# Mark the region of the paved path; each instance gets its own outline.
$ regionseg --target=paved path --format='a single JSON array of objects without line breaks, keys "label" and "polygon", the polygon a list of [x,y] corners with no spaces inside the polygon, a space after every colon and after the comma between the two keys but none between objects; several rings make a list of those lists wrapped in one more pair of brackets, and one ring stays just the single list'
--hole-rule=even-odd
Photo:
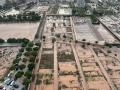
[{"label": "paved path", "polygon": [[79,58],[77,54],[73,43],[71,44],[74,55],[78,69],[79,73],[81,76],[81,80],[84,90],[88,90],[88,86],[83,73],[82,67],[80,63]]},{"label": "paved path", "polygon": [[55,41],[54,46],[54,90],[58,90],[58,67],[57,54],[57,43]]},{"label": "paved path", "polygon": [[39,41],[37,40],[41,41],[41,47],[38,54],[37,59],[38,57],[38,61],[33,72],[35,74],[35,78],[33,82],[32,81],[28,90],[36,90],[36,84],[37,76],[36,76],[39,71],[39,67],[41,58],[43,43],[42,42],[42,38],[41,38],[43,34],[45,24],[46,20],[46,13],[43,14],[45,15],[41,18],[39,26],[36,34],[38,34],[38,36],[34,38],[34,42]]},{"label": "paved path", "polygon": [[39,59],[33,72],[35,74],[35,79],[34,80],[30,85],[30,86],[29,90],[36,90],[36,82],[37,78],[36,74],[37,75],[39,71],[39,67],[41,59],[42,50],[43,44],[41,42],[41,47],[38,54],[38,59]]},{"label": "paved path", "polygon": [[111,89],[112,90],[117,90],[117,89],[114,84],[111,80],[109,76],[103,66],[99,59],[94,51],[92,47],[89,47],[93,54],[96,62],[99,64],[100,68],[106,79]]},{"label": "paved path", "polygon": [[75,33],[74,23],[73,22],[72,17],[70,17],[71,29],[72,29],[73,41],[75,41],[76,40]]},{"label": "paved path", "polygon": [[34,38],[34,41],[38,41],[38,40],[42,41],[42,38],[45,25],[46,21],[46,14],[45,12],[42,18],[41,17],[40,23],[38,27],[37,31]]}]

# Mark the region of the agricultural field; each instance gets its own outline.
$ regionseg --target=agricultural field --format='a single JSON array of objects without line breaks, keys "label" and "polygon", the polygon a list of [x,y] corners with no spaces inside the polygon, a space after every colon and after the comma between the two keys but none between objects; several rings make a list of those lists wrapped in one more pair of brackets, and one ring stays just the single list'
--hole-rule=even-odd
[{"label": "agricultural field", "polygon": [[78,55],[80,62],[80,66],[81,64],[82,68],[86,82],[87,82],[87,87],[90,89],[106,90],[110,90],[110,88],[105,78],[104,77],[104,76],[100,68],[98,63],[97,63],[95,58],[94,57],[94,56],[89,47],[91,47],[90,45],[88,48],[87,44],[84,48],[82,45],[78,44],[76,46],[76,51]]},{"label": "agricultural field", "polygon": [[82,84],[80,80],[81,79],[79,74],[78,71],[74,56],[72,49],[70,44],[64,43],[58,43],[58,47],[57,45],[58,49],[58,69],[59,77],[58,75],[59,81],[59,88],[62,90],[68,90],[72,89],[76,90],[80,89],[78,90],[82,90]]},{"label": "agricultural field", "polygon": [[120,75],[119,76],[120,70],[119,72],[120,68],[120,65],[119,67],[120,63],[120,62],[118,58],[119,57],[119,53],[117,52],[119,48],[113,47],[113,48],[106,50],[105,50],[98,48],[94,48],[94,50],[96,53],[100,61],[104,67],[108,74],[111,80],[119,90],[120,86],[119,84],[120,82],[120,77],[119,79]]}]

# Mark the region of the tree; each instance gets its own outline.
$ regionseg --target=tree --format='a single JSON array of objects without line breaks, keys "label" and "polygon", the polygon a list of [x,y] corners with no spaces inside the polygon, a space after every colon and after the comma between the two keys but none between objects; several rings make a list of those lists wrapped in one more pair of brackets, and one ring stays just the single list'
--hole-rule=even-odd
[{"label": "tree", "polygon": [[23,38],[22,41],[24,44],[28,44],[29,43],[29,39]]},{"label": "tree", "polygon": [[22,52],[19,52],[17,55],[17,57],[21,57],[22,56]]},{"label": "tree", "polygon": [[25,62],[23,63],[27,62],[27,59],[26,58],[23,58],[22,62]]},{"label": "tree", "polygon": [[38,53],[37,51],[33,51],[32,50],[31,55],[36,57]]},{"label": "tree", "polygon": [[35,45],[40,47],[41,45],[41,43],[35,43]]},{"label": "tree", "polygon": [[56,37],[59,38],[60,38],[60,34],[56,34]]},{"label": "tree", "polygon": [[21,59],[20,58],[16,58],[13,62],[13,64],[18,64]]},{"label": "tree", "polygon": [[20,52],[24,52],[24,48],[22,48],[18,51]]},{"label": "tree", "polygon": [[52,43],[53,43],[57,40],[55,38],[52,38]]},{"label": "tree", "polygon": [[15,75],[15,79],[21,78],[24,73],[23,71],[18,71]]},{"label": "tree", "polygon": [[34,43],[33,45],[33,42],[29,42],[28,45],[28,47],[33,47]]},{"label": "tree", "polygon": [[14,38],[9,38],[7,41],[7,43],[17,43],[17,40]]},{"label": "tree", "polygon": [[34,47],[33,49],[34,51],[38,51],[39,49],[39,47]]},{"label": "tree", "polygon": [[27,88],[30,83],[32,81],[29,79],[24,79],[23,84],[23,86],[24,84]]},{"label": "tree", "polygon": [[32,63],[28,64],[28,68],[31,72],[35,67],[35,63]]},{"label": "tree", "polygon": [[34,56],[33,56],[30,58],[30,62],[35,62],[36,57]]},{"label": "tree", "polygon": [[33,78],[32,77],[32,72],[30,71],[26,71],[24,75],[25,76],[29,79]]},{"label": "tree", "polygon": [[22,43],[22,47],[26,47],[27,45],[28,44]]},{"label": "tree", "polygon": [[63,38],[67,38],[65,34],[64,33]]},{"label": "tree", "polygon": [[20,70],[22,70],[27,66],[24,64],[20,64],[22,65],[19,65]]},{"label": "tree", "polygon": [[5,41],[4,40],[0,38],[0,43],[4,43]]},{"label": "tree", "polygon": [[92,24],[99,24],[99,22],[95,16],[94,15],[90,15],[92,16],[90,17],[92,22]]},{"label": "tree", "polygon": [[30,52],[29,53],[28,51],[24,53],[24,57],[25,56],[27,57],[31,55]]},{"label": "tree", "polygon": [[32,51],[32,48],[30,47],[26,47],[26,51]]}]

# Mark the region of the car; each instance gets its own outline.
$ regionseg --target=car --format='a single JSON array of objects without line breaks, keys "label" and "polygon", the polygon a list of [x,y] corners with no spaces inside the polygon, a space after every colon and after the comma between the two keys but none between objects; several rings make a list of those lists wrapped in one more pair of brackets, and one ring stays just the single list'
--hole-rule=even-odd
[{"label": "car", "polygon": [[10,84],[10,86],[13,86],[15,83],[14,79]]},{"label": "car", "polygon": [[9,85],[10,85],[13,80],[12,80],[9,78],[5,80],[4,83],[4,84]]},{"label": "car", "polygon": [[11,78],[7,78],[4,82],[5,85],[10,79]]},{"label": "car", "polygon": [[10,80],[5,84],[10,85],[13,80]]}]

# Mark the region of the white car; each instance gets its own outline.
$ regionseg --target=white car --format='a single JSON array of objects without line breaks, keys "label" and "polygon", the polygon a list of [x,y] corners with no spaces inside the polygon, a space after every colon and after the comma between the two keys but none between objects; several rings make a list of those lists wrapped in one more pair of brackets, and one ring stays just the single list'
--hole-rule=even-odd
[{"label": "white car", "polygon": [[13,86],[15,83],[14,79],[10,84],[10,86]]}]

